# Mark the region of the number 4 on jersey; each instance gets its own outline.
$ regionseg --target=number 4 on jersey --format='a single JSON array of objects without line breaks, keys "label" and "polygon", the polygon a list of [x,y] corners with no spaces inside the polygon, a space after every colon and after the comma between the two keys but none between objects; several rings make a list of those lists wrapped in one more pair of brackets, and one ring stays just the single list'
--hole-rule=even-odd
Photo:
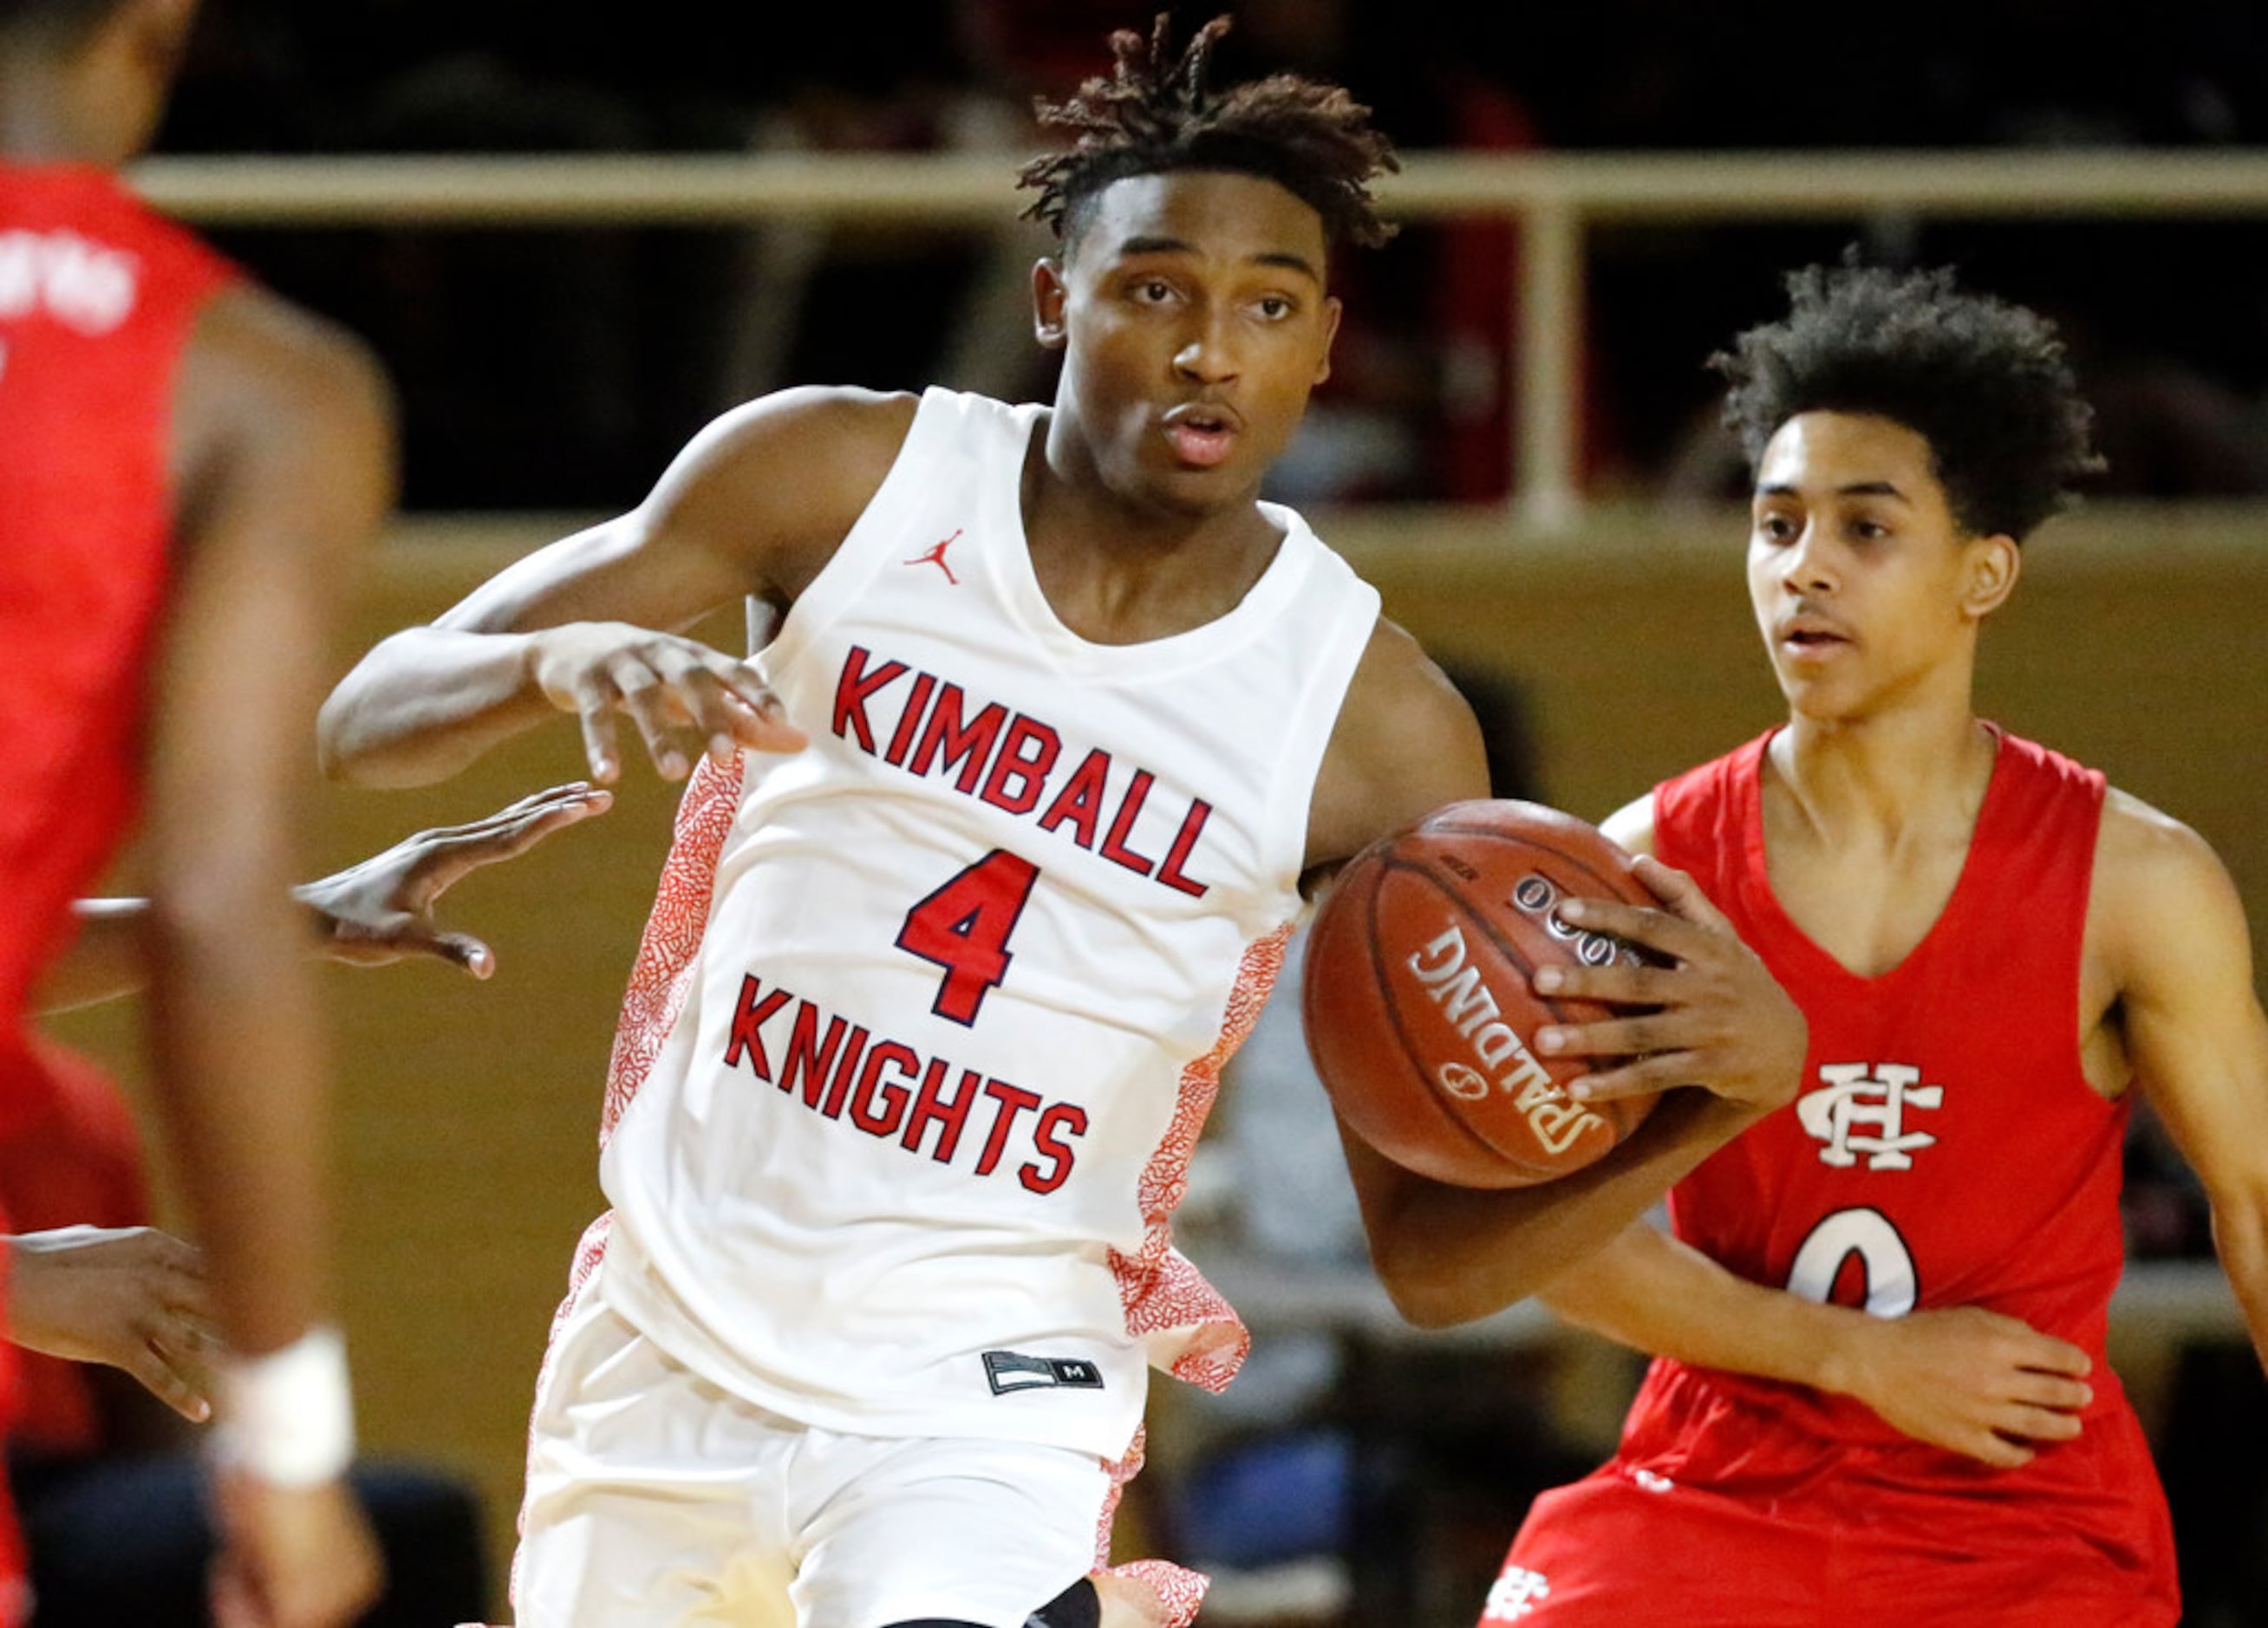
[{"label": "number 4 on jersey", "polygon": [[898,947],[944,969],[946,974],[932,1007],[938,1014],[965,1026],[973,1026],[986,994],[1004,980],[1013,956],[1006,947],[1038,875],[1038,867],[1016,855],[998,848],[946,882],[909,910],[895,943]]}]

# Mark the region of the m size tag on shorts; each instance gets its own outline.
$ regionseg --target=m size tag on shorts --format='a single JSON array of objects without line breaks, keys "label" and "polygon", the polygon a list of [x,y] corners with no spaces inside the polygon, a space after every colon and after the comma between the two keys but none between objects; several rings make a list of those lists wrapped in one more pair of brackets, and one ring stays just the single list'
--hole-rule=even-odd
[{"label": "m size tag on shorts", "polygon": [[1005,1351],[988,1351],[982,1354],[991,1391],[998,1396],[1035,1388],[1103,1389],[1103,1378],[1096,1364],[1081,1359],[1036,1356]]}]

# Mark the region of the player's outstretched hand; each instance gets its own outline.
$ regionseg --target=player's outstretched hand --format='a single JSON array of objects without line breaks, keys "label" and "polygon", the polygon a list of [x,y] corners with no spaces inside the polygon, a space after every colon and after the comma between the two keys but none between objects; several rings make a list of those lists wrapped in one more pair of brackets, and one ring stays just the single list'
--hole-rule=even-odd
[{"label": "player's outstretched hand", "polygon": [[358,1506],[344,1483],[335,1480],[305,1487],[275,1486],[237,1470],[214,1470],[212,1504],[221,1542],[210,1574],[212,1617],[217,1628],[337,1628],[357,1619],[379,1593],[383,1574],[379,1551]]},{"label": "player's outstretched hand", "polygon": [[295,889],[296,896],[314,910],[326,932],[326,953],[335,959],[357,965],[380,965],[414,956],[433,956],[453,962],[480,979],[494,970],[494,955],[483,941],[468,933],[442,930],[432,914],[438,899],[462,877],[478,868],[517,857],[556,831],[608,809],[612,793],[578,782],[538,792],[478,821],[420,832],[352,867]]},{"label": "player's outstretched hand", "polygon": [[1856,1319],[1829,1387],[1855,1397],[1904,1434],[2000,1468],[2018,1468],[2034,1458],[2037,1444],[2075,1439],[2081,1432],[2080,1413],[2093,1396],[2084,1381],[2092,1365],[2085,1351],[2010,1317],[1974,1306],[1915,1312],[1904,1317]]},{"label": "player's outstretched hand", "polygon": [[184,1418],[201,1422],[210,1417],[210,1359],[216,1346],[200,1253],[194,1246],[161,1231],[144,1227],[111,1229],[81,1226],[9,1236],[9,1337],[18,1345],[70,1360],[106,1364],[127,1372]]},{"label": "player's outstretched hand", "polygon": [[787,721],[777,700],[746,664],[694,640],[622,622],[581,622],[549,629],[532,636],[533,681],[554,707],[578,716],[593,779],[612,785],[621,771],[616,718],[627,715],[637,728],[657,771],[666,780],[683,779],[702,751],[723,763],[741,748],[792,752],[807,744],[803,733]]},{"label": "player's outstretched hand", "polygon": [[1633,1010],[1595,1022],[1544,1027],[1536,1035],[1536,1049],[1548,1055],[1599,1059],[1594,1070],[1571,1087],[1577,1098],[1604,1101],[1696,1084],[1732,1102],[1767,1111],[1792,1101],[1801,1080],[1808,1028],[1800,1011],[1690,877],[1648,857],[1640,857],[1636,873],[1662,903],[1659,910],[1596,898],[1569,898],[1560,908],[1571,924],[1610,933],[1651,951],[1659,966],[1544,967],[1534,975],[1539,993],[1588,998]]}]

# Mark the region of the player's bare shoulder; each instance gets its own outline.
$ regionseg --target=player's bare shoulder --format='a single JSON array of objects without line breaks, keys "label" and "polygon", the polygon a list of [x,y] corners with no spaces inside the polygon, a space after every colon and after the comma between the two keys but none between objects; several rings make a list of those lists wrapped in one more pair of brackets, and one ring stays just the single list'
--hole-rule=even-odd
[{"label": "player's bare shoulder", "polygon": [[1382,616],[1377,622],[1347,690],[1324,757],[1311,805],[1307,860],[1311,875],[1340,863],[1377,838],[1401,829],[1447,802],[1490,795],[1481,732],[1469,705],[1410,634]]},{"label": "player's bare shoulder", "polygon": [[2100,966],[2114,990],[2125,991],[2196,955],[2211,955],[2225,945],[2241,950],[2249,941],[2241,897],[2221,858],[2191,827],[2115,786],[2107,792],[2097,841],[2087,929],[2088,959]]},{"label": "player's bare shoulder", "polygon": [[768,394],[725,412],[699,432],[672,463],[638,512],[645,528],[716,540],[714,547],[729,548],[731,539],[763,539],[761,578],[792,599],[819,572],[879,490],[904,444],[920,402],[914,394],[833,387],[799,387]]},{"label": "player's bare shoulder", "polygon": [[251,284],[217,294],[200,313],[176,380],[174,463],[177,480],[185,485],[197,478],[217,456],[253,445],[315,453],[325,441],[364,439],[385,457],[392,457],[393,399],[384,370],[365,345],[348,330]]},{"label": "player's bare shoulder", "polygon": [[251,499],[281,522],[304,510],[296,530],[308,546],[320,546],[378,519],[392,504],[395,454],[393,399],[383,369],[362,342],[344,329],[257,286],[245,284],[216,296],[199,314],[175,382],[172,462],[178,513],[187,536],[194,537],[203,518]]}]

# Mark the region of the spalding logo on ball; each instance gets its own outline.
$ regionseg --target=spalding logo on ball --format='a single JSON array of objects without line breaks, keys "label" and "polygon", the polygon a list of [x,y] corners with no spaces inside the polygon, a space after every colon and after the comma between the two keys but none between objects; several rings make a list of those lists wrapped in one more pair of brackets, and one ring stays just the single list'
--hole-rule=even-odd
[{"label": "spalding logo on ball", "polygon": [[1302,991],[1304,1023],[1311,1056],[1337,1111],[1364,1140],[1403,1167],[1447,1183],[1481,1187],[1521,1186],[1564,1175],[1602,1157],[1646,1119],[1658,1097],[1579,1102],[1566,1087],[1587,1071],[1586,1059],[1543,1057],[1532,1049],[1535,1030],[1548,1024],[1579,1024],[1610,1014],[1597,1002],[1536,995],[1530,976],[1542,965],[1638,964],[1638,952],[1611,935],[1574,928],[1559,910],[1565,898],[1581,895],[1658,903],[1635,875],[1631,857],[1587,822],[1538,804],[1499,799],[1452,804],[1359,854],[1344,867],[1310,927]]}]

